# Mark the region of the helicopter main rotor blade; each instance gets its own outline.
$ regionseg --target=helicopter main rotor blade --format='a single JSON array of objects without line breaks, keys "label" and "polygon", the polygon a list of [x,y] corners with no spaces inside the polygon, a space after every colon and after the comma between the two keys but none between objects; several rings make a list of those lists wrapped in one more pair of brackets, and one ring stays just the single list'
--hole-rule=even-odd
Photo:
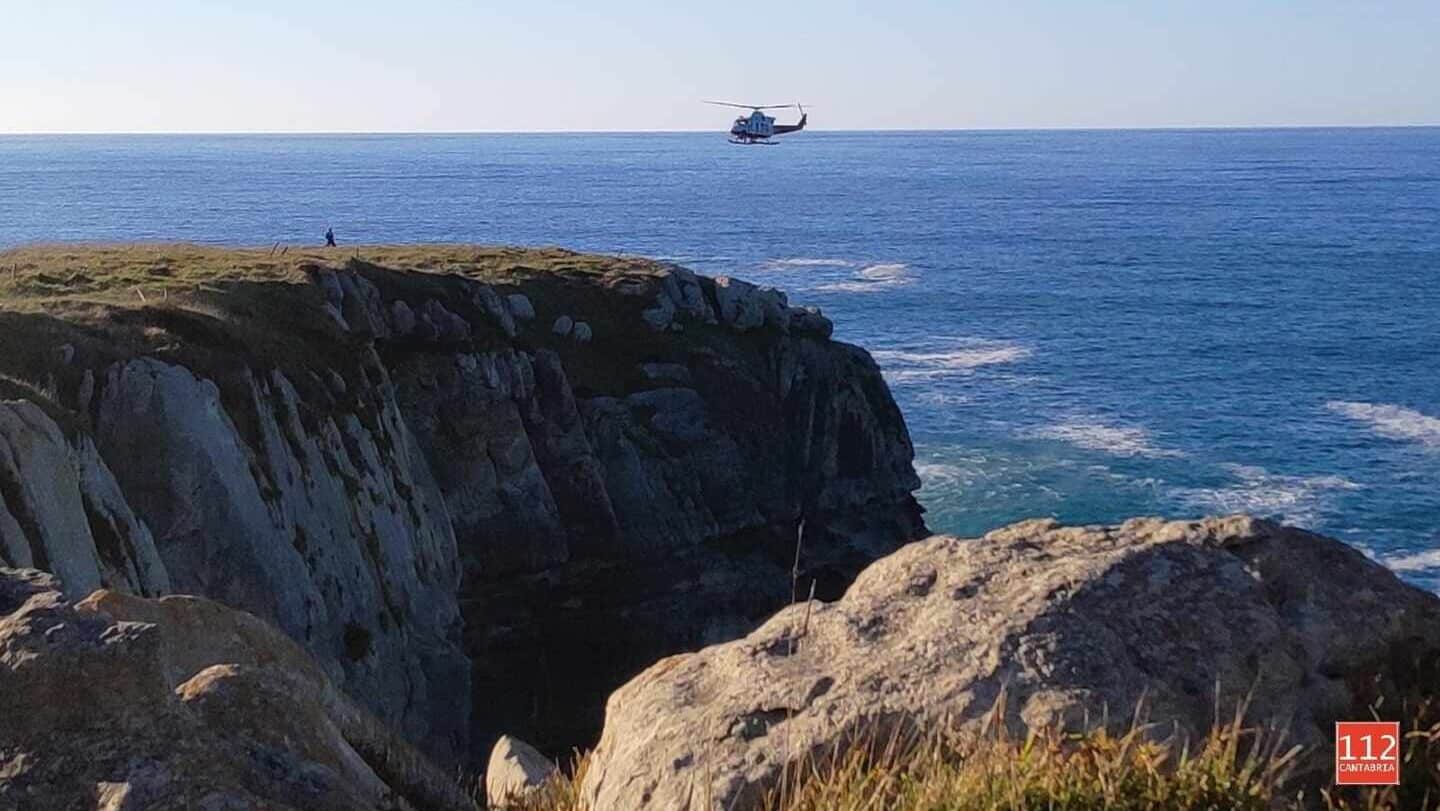
[{"label": "helicopter main rotor blade", "polygon": [[791,104],[761,105],[742,104],[722,101],[703,100],[704,103],[741,109],[759,110],[764,109],[779,109],[792,107],[796,105]]}]

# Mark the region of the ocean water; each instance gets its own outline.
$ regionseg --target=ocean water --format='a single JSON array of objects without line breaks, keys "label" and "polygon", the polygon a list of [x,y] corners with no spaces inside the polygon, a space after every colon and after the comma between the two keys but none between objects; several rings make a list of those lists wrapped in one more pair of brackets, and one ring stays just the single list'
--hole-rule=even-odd
[{"label": "ocean water", "polygon": [[719,134],[394,136],[0,137],[0,246],[59,240],[185,240],[229,244],[317,243],[328,224],[344,243],[455,241],[543,244],[667,257],[709,274],[725,273],[785,288],[795,302],[819,305],[836,320],[838,337],[872,349],[910,422],[932,529],[971,535],[1023,517],[1050,515],[1069,522],[1115,521],[1136,514],[1194,515],[1238,510],[1270,516],[1342,537],[1424,586],[1440,589],[1440,129],[881,133],[808,132],[769,149],[733,147]]}]

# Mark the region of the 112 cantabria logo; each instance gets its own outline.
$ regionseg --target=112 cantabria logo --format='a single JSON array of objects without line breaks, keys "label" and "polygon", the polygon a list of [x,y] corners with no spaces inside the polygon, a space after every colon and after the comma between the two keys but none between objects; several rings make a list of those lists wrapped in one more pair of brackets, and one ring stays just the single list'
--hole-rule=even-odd
[{"label": "112 cantabria logo", "polygon": [[1400,731],[1398,722],[1336,722],[1336,737],[1335,784],[1340,785],[1399,785]]}]

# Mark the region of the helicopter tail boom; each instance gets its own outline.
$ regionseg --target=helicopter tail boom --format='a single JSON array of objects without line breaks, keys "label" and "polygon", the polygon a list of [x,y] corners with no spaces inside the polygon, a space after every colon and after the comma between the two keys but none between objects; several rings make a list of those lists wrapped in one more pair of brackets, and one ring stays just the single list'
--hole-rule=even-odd
[{"label": "helicopter tail boom", "polygon": [[797,123],[793,125],[782,125],[778,124],[774,126],[774,133],[777,135],[789,133],[798,132],[804,129],[808,121],[808,115],[801,106],[797,104],[796,106],[801,112],[801,117]]}]

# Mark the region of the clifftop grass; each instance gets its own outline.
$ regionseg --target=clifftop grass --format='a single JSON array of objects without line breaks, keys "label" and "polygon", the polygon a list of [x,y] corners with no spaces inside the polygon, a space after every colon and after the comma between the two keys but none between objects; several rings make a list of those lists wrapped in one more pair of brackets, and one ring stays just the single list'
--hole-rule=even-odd
[{"label": "clifftop grass", "polygon": [[[225,397],[246,397],[245,370],[280,369],[312,404],[332,399],[321,380],[335,377],[364,384],[365,338],[343,331],[325,312],[324,294],[307,277],[316,269],[355,272],[379,287],[386,299],[405,300],[416,310],[432,298],[469,319],[471,338],[448,347],[450,351],[483,352],[512,347],[522,351],[549,349],[561,355],[576,394],[620,396],[659,384],[642,379],[638,367],[646,362],[683,363],[704,356],[730,358],[763,352],[775,337],[756,331],[742,335],[713,325],[689,324],[684,332],[657,334],[645,327],[640,312],[651,304],[665,265],[649,259],[585,254],[559,248],[448,245],[233,248],[159,243],[151,244],[38,245],[0,251],[0,377],[58,395],[58,402],[73,403],[86,369],[97,375],[114,363],[145,355],[185,366],[216,381]],[[477,310],[466,288],[472,281],[488,284],[499,294],[525,293],[537,316],[514,338]],[[378,341],[377,350],[387,361],[441,349],[405,337]],[[595,340],[587,345],[552,333],[550,327],[561,314],[590,324]],[[88,415],[76,413],[72,422],[83,425]],[[334,408],[351,408],[355,404],[337,401]]]},{"label": "clifftop grass", "polygon": [[653,260],[579,253],[561,248],[527,248],[459,245],[351,246],[332,248],[226,248],[177,243],[139,243],[135,244],[36,245],[0,251],[0,306],[15,307],[84,302],[139,304],[218,289],[220,285],[250,282],[303,283],[305,265],[341,266],[353,259],[397,270],[456,275],[493,283],[519,283],[531,278],[553,274],[596,277],[607,274],[654,275],[662,267]]}]

